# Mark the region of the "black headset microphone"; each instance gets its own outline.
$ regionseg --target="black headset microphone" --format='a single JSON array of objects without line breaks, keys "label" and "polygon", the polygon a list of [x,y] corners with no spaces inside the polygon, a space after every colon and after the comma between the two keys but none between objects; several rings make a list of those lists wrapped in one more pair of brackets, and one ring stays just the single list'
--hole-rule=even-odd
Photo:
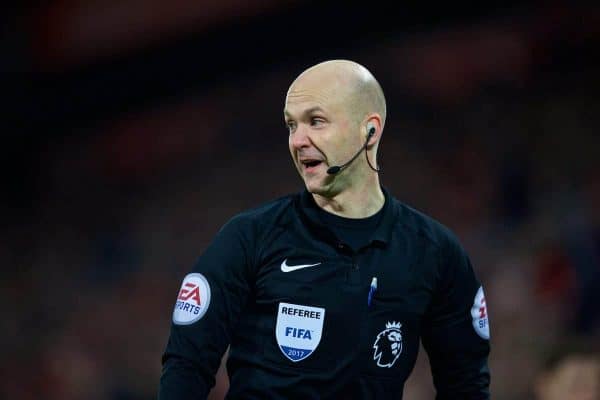
[{"label": "black headset microphone", "polygon": [[368,144],[369,140],[375,133],[375,127],[370,125],[368,132],[366,140],[364,145],[360,149],[350,160],[345,163],[341,165],[332,166],[326,170],[329,175],[335,175],[348,166],[358,157],[363,150],[365,150],[365,154],[369,165],[374,171],[378,172],[381,170],[378,168],[374,168],[371,164],[368,158],[368,154],[366,152],[366,148]]}]

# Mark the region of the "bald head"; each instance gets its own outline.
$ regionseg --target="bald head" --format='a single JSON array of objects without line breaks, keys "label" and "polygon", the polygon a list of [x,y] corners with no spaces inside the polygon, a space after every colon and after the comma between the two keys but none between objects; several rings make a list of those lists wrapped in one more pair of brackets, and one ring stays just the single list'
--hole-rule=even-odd
[{"label": "bald head", "polygon": [[[289,132],[289,150],[298,171],[303,179],[308,190],[320,199],[333,199],[346,193],[363,194],[368,192],[370,188],[379,201],[383,201],[383,195],[380,188],[376,165],[377,152],[381,137],[386,113],[385,99],[380,86],[371,73],[364,67],[354,62],[345,60],[331,60],[316,65],[302,72],[291,85],[287,93],[284,111],[285,122]],[[330,172],[335,165],[338,173],[334,174]],[[366,157],[357,157],[363,150]]]},{"label": "bald head", "polygon": [[325,93],[338,99],[348,110],[357,123],[370,113],[380,114],[382,127],[386,117],[386,104],[384,95],[380,85],[368,69],[358,63],[347,60],[331,60],[314,65],[303,72],[297,77],[288,90],[288,98],[302,92],[304,88],[317,86]]}]

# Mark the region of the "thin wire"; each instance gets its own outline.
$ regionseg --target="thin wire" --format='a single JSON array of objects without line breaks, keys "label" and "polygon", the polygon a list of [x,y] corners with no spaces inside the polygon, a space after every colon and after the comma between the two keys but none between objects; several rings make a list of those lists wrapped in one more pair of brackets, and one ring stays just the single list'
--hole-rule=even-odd
[{"label": "thin wire", "polygon": [[370,161],[368,157],[368,154],[366,146],[365,149],[365,156],[368,164],[372,170],[379,173],[381,170],[380,166],[379,168],[374,168]]}]

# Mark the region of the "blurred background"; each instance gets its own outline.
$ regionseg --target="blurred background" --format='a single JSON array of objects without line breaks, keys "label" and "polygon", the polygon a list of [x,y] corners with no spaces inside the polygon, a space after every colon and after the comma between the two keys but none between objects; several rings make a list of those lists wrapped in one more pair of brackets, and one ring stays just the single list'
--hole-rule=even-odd
[{"label": "blurred background", "polygon": [[[402,201],[435,217],[459,235],[485,288],[492,329],[492,389],[495,399],[534,399],[537,379],[549,364],[550,355],[565,349],[564,343],[598,343],[600,294],[600,62],[595,58],[600,40],[600,7],[564,1],[503,3],[502,7],[428,3],[401,7],[381,1],[225,0],[116,1],[58,0],[43,2],[10,2],[1,17],[0,63],[4,101],[0,249],[1,277],[0,282],[0,399],[87,399],[134,400],[155,398],[160,374],[160,357],[168,337],[171,312],[181,280],[222,224],[232,215],[274,197],[303,189],[289,157],[282,112],[287,86],[304,68],[329,58],[353,59],[370,69],[382,85],[388,101],[388,117],[380,153],[382,183]],[[404,394],[410,400],[434,398],[426,354],[422,351]],[[211,399],[221,399],[228,383],[221,371]]]}]

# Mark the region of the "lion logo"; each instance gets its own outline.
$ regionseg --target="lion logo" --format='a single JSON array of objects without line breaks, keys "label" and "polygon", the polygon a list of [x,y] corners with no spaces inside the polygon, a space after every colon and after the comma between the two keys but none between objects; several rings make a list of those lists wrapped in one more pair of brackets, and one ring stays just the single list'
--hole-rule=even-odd
[{"label": "lion logo", "polygon": [[380,332],[377,336],[373,345],[374,353],[373,358],[379,367],[385,367],[389,368],[392,367],[402,352],[402,334],[400,329],[402,325],[398,322],[386,322],[386,329]]}]

